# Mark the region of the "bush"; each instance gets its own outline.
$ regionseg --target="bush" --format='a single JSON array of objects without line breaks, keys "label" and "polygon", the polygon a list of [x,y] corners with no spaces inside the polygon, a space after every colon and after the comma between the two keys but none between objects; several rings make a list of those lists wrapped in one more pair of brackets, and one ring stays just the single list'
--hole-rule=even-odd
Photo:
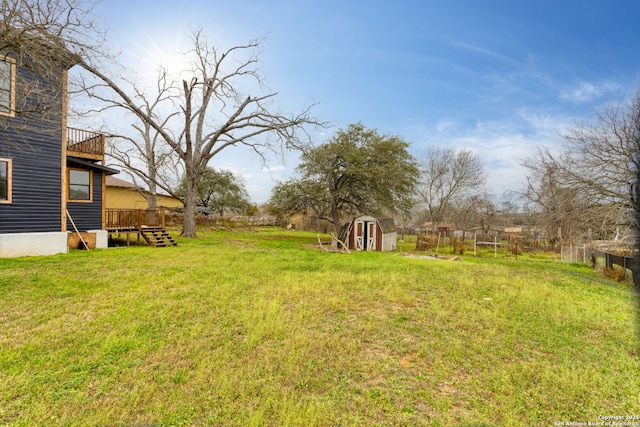
[{"label": "bush", "polygon": [[626,269],[623,268],[619,266],[614,265],[613,267],[604,267],[602,271],[603,271],[604,275],[615,281],[620,282],[624,282],[626,279]]}]

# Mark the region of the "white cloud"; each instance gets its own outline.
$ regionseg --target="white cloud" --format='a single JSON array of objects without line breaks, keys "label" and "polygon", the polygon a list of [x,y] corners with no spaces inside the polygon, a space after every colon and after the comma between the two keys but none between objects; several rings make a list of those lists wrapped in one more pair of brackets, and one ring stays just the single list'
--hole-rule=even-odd
[{"label": "white cloud", "polygon": [[560,98],[563,100],[576,103],[591,101],[609,93],[619,89],[620,85],[614,82],[609,81],[605,81],[592,83],[592,82],[581,81],[574,87],[566,89],[560,92]]},{"label": "white cloud", "polygon": [[412,127],[412,131],[418,131],[420,135],[413,138],[415,142],[412,149],[418,159],[424,156],[428,146],[440,146],[458,149],[469,149],[476,153],[485,166],[488,175],[487,186],[488,191],[499,197],[507,190],[520,190],[524,184],[526,172],[520,164],[525,158],[530,157],[537,146],[545,146],[553,150],[562,144],[561,134],[572,127],[573,118],[565,116],[556,116],[521,108],[510,119],[489,121],[477,121],[473,126],[464,126],[453,121],[444,119],[430,126]]},{"label": "white cloud", "polygon": [[466,50],[497,59],[511,63],[515,63],[511,58],[496,51],[488,48],[463,42],[453,42],[452,45]]},{"label": "white cloud", "polygon": [[436,129],[438,133],[443,133],[448,132],[455,131],[457,125],[456,122],[448,120],[442,120],[444,121],[439,121],[436,125]]}]

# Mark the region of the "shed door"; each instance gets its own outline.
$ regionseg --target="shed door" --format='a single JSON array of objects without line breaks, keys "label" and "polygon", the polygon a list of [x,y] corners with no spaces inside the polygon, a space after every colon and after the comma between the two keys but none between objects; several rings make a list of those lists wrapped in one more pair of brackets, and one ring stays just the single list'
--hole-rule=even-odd
[{"label": "shed door", "polygon": [[356,220],[354,230],[354,250],[363,250],[365,247],[365,242],[364,238],[365,230],[365,222],[360,220]]},{"label": "shed door", "polygon": [[356,220],[354,230],[354,250],[376,250],[376,221],[370,221]]},{"label": "shed door", "polygon": [[376,249],[376,223],[374,222],[366,222],[366,231],[367,229],[366,238],[366,245],[365,250],[371,250],[375,251]]}]

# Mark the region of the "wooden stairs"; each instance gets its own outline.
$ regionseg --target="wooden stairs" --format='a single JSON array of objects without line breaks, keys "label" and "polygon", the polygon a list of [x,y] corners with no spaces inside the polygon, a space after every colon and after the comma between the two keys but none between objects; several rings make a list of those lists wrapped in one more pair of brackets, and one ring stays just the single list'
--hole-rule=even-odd
[{"label": "wooden stairs", "polygon": [[142,227],[140,230],[141,233],[146,242],[151,246],[158,247],[177,246],[177,243],[173,239],[163,227]]}]

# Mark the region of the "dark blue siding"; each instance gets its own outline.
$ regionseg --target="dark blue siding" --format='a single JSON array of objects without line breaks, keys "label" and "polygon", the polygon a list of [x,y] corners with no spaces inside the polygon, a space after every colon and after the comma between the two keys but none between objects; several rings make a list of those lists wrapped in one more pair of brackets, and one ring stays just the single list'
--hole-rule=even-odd
[{"label": "dark blue siding", "polygon": [[[93,203],[88,203],[68,202],[67,207],[78,230],[81,231],[93,230],[102,228],[102,173],[95,171],[93,173]],[[69,219],[67,225],[67,231],[74,231],[73,227]]]},{"label": "dark blue siding", "polygon": [[[45,117],[42,113],[10,117],[0,116],[0,158],[12,158],[12,204],[0,204],[0,233],[44,232],[61,231],[62,198],[61,187],[62,168],[61,164],[62,150],[62,114],[60,102],[55,102]],[[47,87],[47,83],[24,68],[18,66],[16,74],[17,84],[35,81],[42,87]],[[24,106],[25,102],[17,92],[16,104]],[[26,104],[40,102],[35,99],[27,99]]]},{"label": "dark blue siding", "polygon": [[[0,233],[38,232],[61,231],[61,178],[62,174],[61,165],[61,128],[46,131],[30,131],[28,137],[19,137],[11,138],[10,144],[3,144],[0,139],[0,157],[12,159],[12,204],[0,204]],[[17,133],[3,132],[2,136],[17,135]]]}]

